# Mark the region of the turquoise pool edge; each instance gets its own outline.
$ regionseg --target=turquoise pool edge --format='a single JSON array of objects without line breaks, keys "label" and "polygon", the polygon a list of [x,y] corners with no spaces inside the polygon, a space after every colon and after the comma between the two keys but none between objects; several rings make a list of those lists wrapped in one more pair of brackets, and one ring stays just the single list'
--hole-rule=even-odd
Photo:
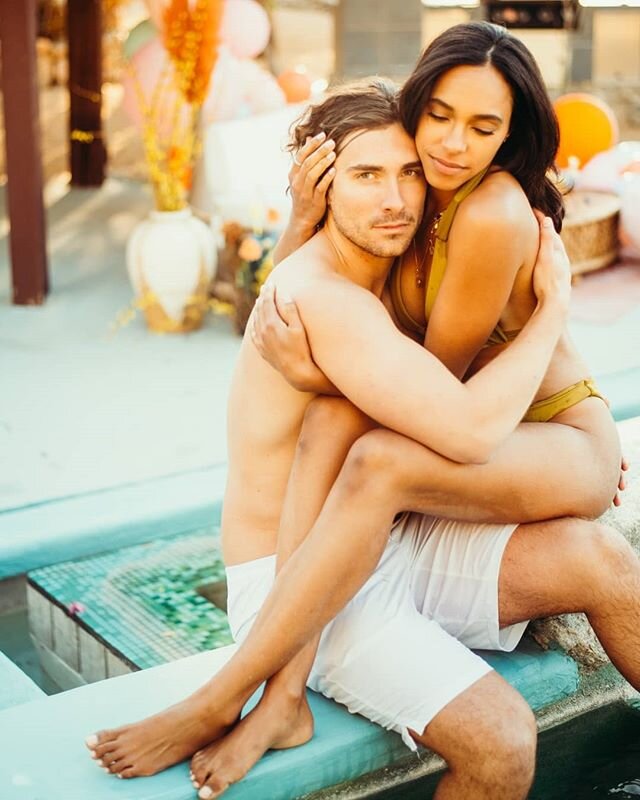
[{"label": "turquoise pool edge", "polygon": [[66,498],[42,504],[0,513],[0,580],[25,573],[36,568],[188,532],[219,523],[228,467],[225,463],[199,470],[104,491]]}]

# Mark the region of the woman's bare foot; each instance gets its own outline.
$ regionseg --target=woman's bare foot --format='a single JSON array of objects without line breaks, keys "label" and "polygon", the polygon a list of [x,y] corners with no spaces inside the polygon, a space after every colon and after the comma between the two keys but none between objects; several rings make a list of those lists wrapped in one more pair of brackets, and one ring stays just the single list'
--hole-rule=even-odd
[{"label": "woman's bare foot", "polygon": [[122,778],[129,778],[152,775],[192,756],[198,749],[224,735],[238,718],[243,703],[230,704],[221,712],[219,708],[212,707],[204,691],[200,690],[185,700],[157,714],[135,723],[110,730],[104,730],[87,737],[86,744],[97,764],[105,770]]},{"label": "woman's bare foot", "polygon": [[313,719],[305,694],[292,698],[278,691],[270,691],[268,686],[264,696],[255,708],[235,726],[229,734],[196,753],[191,762],[191,774],[194,787],[199,790],[198,797],[205,800],[218,797],[231,785],[241,780],[268,749],[285,749],[302,745],[313,737]]}]

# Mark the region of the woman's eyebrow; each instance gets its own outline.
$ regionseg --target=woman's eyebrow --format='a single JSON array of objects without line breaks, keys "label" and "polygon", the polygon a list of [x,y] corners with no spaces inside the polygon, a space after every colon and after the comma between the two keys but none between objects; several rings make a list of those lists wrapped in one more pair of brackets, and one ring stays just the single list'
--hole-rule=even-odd
[{"label": "woman's eyebrow", "polygon": [[[503,121],[503,118],[495,114],[476,114],[471,117],[472,120],[476,120],[493,121],[500,125]],[[441,99],[433,97],[429,102],[438,104],[452,113],[455,109],[450,105]]]}]

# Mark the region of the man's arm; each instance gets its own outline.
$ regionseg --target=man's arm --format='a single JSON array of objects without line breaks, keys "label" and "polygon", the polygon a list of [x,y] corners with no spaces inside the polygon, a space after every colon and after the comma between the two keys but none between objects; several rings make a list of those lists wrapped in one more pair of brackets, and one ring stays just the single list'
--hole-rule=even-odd
[{"label": "man's arm", "polygon": [[297,298],[314,359],[320,368],[347,398],[382,425],[414,439],[455,461],[483,464],[519,423],[538,389],[564,325],[568,304],[570,274],[566,256],[553,258],[559,240],[552,228],[543,227],[539,259],[534,278],[540,305],[510,347],[465,384],[456,379],[439,360],[399,332],[378,298],[353,284],[330,281]]}]

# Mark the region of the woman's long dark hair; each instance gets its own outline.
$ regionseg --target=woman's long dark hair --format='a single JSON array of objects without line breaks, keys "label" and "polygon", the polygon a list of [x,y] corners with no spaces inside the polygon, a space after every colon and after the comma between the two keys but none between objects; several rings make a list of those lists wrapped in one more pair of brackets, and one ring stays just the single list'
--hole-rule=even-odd
[{"label": "woman's long dark hair", "polygon": [[539,69],[529,50],[505,29],[487,22],[471,22],[451,27],[436,38],[423,53],[415,69],[402,88],[400,100],[400,111],[403,123],[409,133],[414,136],[436,82],[447,70],[464,65],[482,66],[489,64],[496,68],[512,89],[513,107],[509,136],[501,146],[494,159],[494,163],[513,175],[522,187],[532,207],[539,209],[552,218],[557,231],[561,228],[564,211],[560,193],[547,175],[548,170],[555,171],[554,160],[559,142],[559,130],[556,117]]}]

